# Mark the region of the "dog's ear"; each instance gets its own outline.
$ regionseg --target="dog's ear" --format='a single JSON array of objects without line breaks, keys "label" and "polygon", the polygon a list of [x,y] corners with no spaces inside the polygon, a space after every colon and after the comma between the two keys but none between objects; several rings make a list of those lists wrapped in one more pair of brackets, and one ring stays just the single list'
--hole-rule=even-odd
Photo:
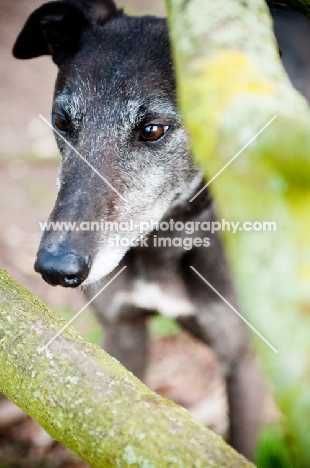
[{"label": "dog's ear", "polygon": [[78,1],[70,0],[64,0],[62,1],[55,1],[44,4],[30,15],[18,37],[13,48],[13,53],[14,57],[22,59],[27,59],[44,55],[52,55],[53,59],[58,66],[68,57],[78,51],[81,34],[83,30],[96,23],[101,24],[118,12],[114,3],[112,0],[82,0]]},{"label": "dog's ear", "polygon": [[118,10],[113,0],[78,0],[88,11],[91,17],[93,22],[100,24],[104,23],[107,19],[121,12],[121,10]]}]

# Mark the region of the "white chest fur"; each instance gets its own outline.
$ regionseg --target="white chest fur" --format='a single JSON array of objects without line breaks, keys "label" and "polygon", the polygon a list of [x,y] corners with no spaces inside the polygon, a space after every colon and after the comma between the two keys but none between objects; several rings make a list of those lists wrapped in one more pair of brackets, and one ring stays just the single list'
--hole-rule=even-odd
[{"label": "white chest fur", "polygon": [[189,300],[183,289],[175,288],[172,290],[168,289],[157,283],[151,283],[140,280],[134,281],[132,290],[128,291],[121,291],[117,292],[113,299],[112,306],[110,311],[111,315],[117,314],[118,310],[125,305],[131,305],[143,309],[150,310],[154,310],[165,316],[172,318],[176,318],[180,316],[184,316],[193,315],[195,312],[193,305]]}]

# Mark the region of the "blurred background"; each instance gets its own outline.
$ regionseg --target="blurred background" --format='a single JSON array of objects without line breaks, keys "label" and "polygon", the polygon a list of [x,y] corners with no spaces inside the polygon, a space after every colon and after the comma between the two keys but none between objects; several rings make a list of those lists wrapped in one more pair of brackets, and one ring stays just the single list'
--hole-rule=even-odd
[{"label": "blurred background", "polygon": [[[14,59],[11,54],[12,46],[26,19],[31,12],[42,4],[43,0],[16,1],[0,0],[0,191],[0,268],[7,270],[9,274],[65,319],[71,318],[86,302],[80,291],[58,287],[54,288],[46,284],[33,268],[41,235],[38,222],[48,218],[56,198],[56,177],[59,157],[52,131],[39,117],[39,113],[49,119],[57,68],[48,56],[24,61]],[[192,414],[225,436],[227,425],[225,391],[216,360],[210,350],[178,330],[171,321],[161,318],[157,318],[150,323],[152,340],[149,370],[145,382],[156,391],[192,410]],[[79,468],[87,466],[63,447],[53,442],[41,428],[11,403],[2,397],[0,401],[0,468],[46,467]],[[146,14],[165,15],[164,1],[120,0],[116,3],[129,14],[138,15]],[[85,336],[99,345],[102,341],[102,331],[89,308],[74,322],[74,326]]]}]

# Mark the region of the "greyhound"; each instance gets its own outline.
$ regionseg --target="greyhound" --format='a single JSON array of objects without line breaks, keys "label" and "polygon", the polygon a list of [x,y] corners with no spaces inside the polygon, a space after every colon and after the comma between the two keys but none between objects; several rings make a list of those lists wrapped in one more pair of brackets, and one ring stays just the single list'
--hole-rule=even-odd
[{"label": "greyhound", "polygon": [[[219,235],[211,229],[207,234],[202,224],[216,221],[215,207],[208,190],[204,190],[192,203],[188,202],[204,185],[203,176],[191,158],[190,143],[177,107],[176,90],[166,19],[148,16],[128,17],[111,0],[65,0],[46,3],[32,13],[17,38],[13,51],[15,57],[25,60],[49,53],[59,69],[55,89],[52,117],[62,161],[58,176],[59,191],[55,206],[49,218],[50,222],[87,222],[114,223],[115,229],[98,229],[44,230],[34,268],[49,284],[70,287],[92,284],[110,276],[118,267],[127,267],[93,303],[105,331],[104,349],[142,380],[147,360],[147,317],[159,313],[172,317],[185,329],[213,348],[219,360],[226,381],[230,421],[230,443],[238,451],[252,460],[261,419],[264,390],[263,380],[243,322],[196,273],[191,266],[234,306],[238,307],[231,277]],[[177,227],[181,224],[194,229],[181,232]],[[163,225],[170,230],[157,229]]]}]

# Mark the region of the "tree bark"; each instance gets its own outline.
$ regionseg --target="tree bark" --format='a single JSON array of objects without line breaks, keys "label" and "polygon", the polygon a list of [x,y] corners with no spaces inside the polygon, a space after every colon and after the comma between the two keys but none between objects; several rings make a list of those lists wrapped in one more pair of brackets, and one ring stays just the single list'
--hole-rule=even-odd
[{"label": "tree bark", "polygon": [[93,468],[124,467],[158,468],[187,467],[227,467],[236,468],[253,466],[231,448],[220,438],[192,418],[186,410],[152,392],[115,360],[98,347],[85,340],[70,326],[41,353],[37,350],[46,344],[63,326],[64,322],[37,299],[8,276],[4,271],[0,270],[0,391],[42,425],[51,436],[74,451]]},{"label": "tree bark", "polygon": [[[277,349],[278,355],[253,333],[278,403],[285,417],[284,431],[287,436],[286,447],[295,461],[291,466],[310,467],[310,340],[310,252],[309,243],[310,221],[310,114],[308,104],[292,86],[283,68],[272,29],[272,24],[266,3],[262,0],[167,0],[169,20],[181,111],[191,139],[194,157],[205,173],[208,181],[215,177],[209,188],[214,196],[220,219],[241,223],[235,235],[230,231],[222,231],[243,310],[251,324]],[[267,222],[275,222],[276,231],[245,231],[243,222]],[[275,120],[229,165],[223,171],[224,166],[276,115]],[[308,11],[309,1],[292,1],[283,3]],[[298,463],[294,457],[299,453]]]}]

